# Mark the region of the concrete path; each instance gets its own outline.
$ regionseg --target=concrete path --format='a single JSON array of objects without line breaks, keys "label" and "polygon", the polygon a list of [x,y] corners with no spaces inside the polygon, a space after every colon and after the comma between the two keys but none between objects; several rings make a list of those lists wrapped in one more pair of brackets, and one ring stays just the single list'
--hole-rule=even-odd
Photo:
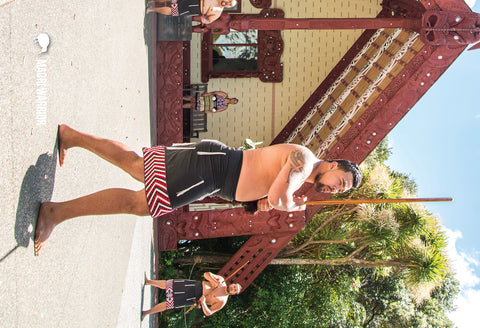
[{"label": "concrete path", "polygon": [[[83,131],[123,142],[140,154],[142,146],[151,145],[149,77],[152,39],[151,17],[144,18],[145,3],[126,0],[77,1],[41,0],[0,0],[0,183],[0,327],[148,327],[154,324],[147,319],[140,323],[140,310],[151,306],[151,288],[143,288],[143,271],[152,274],[152,219],[123,215],[80,218],[65,222],[54,231],[40,257],[33,257],[33,233],[40,201],[64,201],[106,188],[117,187],[139,189],[144,187],[125,173],[82,149],[70,149],[63,169],[58,166],[56,147],[57,123],[67,123]],[[48,51],[42,54],[34,39],[42,31],[51,36]]]}]

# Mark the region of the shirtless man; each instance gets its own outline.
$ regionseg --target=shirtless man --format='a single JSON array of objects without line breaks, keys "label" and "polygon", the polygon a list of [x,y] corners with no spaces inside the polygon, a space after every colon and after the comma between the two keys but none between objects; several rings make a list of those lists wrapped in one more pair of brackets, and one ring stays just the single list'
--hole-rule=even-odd
[{"label": "shirtless man", "polygon": [[361,181],[361,174],[356,164],[344,160],[326,161],[317,159],[309,149],[295,144],[280,144],[252,150],[242,150],[230,148],[219,142],[208,140],[195,144],[182,144],[170,147],[159,146],[143,149],[144,157],[140,156],[120,142],[101,138],[75,130],[66,125],[60,125],[58,132],[59,158],[60,166],[64,165],[67,149],[74,147],[80,147],[90,151],[120,168],[137,180],[145,183],[145,188],[138,191],[114,188],[101,191],[72,200],[58,203],[46,202],[41,205],[37,221],[34,244],[36,256],[44,245],[56,225],[72,218],[89,215],[128,214],[157,217],[207,196],[215,195],[230,201],[235,200],[241,202],[258,201],[258,210],[267,211],[273,208],[284,211],[305,211],[306,197],[293,194],[306,182],[312,183],[317,192],[332,193],[342,192],[358,187]]},{"label": "shirtless man", "polygon": [[[236,6],[236,0],[179,0],[175,1],[167,0],[153,0],[148,2],[146,13],[156,12],[164,15],[173,16],[191,15],[194,16],[200,15],[202,24],[210,24],[221,16],[224,7],[228,8]],[[155,4],[159,4],[159,7],[154,7]]]},{"label": "shirtless man", "polygon": [[239,294],[242,288],[240,284],[236,283],[227,285],[223,277],[209,272],[205,272],[204,277],[207,281],[200,282],[191,280],[150,280],[145,276],[146,285],[151,285],[165,290],[166,294],[166,301],[158,304],[151,309],[142,312],[141,320],[147,315],[162,312],[169,309],[176,309],[196,304],[199,308],[201,307],[205,315],[209,316],[220,310],[226,305],[229,295],[235,295]]}]

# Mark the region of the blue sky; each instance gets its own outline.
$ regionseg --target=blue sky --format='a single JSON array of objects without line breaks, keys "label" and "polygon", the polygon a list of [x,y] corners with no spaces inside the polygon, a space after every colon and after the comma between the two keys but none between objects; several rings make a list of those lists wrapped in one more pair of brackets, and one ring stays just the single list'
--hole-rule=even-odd
[{"label": "blue sky", "polygon": [[[449,255],[462,286],[462,294],[457,301],[459,309],[450,316],[459,328],[478,326],[478,319],[473,317],[480,307],[480,225],[479,214],[480,194],[477,189],[480,184],[480,108],[479,104],[480,50],[463,51],[459,57],[426,94],[400,122],[388,136],[393,153],[387,164],[394,170],[409,174],[419,185],[418,197],[454,197],[453,202],[425,204],[429,210],[440,218],[449,238]],[[480,1],[473,6],[473,11],[480,13]]]}]

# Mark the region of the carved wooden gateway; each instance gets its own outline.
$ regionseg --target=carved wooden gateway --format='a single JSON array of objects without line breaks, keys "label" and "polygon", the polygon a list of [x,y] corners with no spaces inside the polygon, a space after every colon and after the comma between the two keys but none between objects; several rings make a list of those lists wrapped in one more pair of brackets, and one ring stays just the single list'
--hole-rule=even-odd
[{"label": "carved wooden gateway", "polygon": [[[332,28],[353,27],[366,29],[324,80],[271,143],[290,142],[305,145],[321,159],[345,158],[360,163],[366,157],[416,103],[469,44],[475,44],[471,49],[480,48],[480,16],[472,11],[462,0],[387,0],[382,3],[381,11],[376,19],[356,19],[330,20]],[[287,213],[274,210],[251,215],[238,208],[212,211],[188,211],[187,207],[158,219],[158,237],[160,250],[176,249],[177,240],[186,240],[245,235],[252,235],[219,273],[228,276],[247,261],[250,262],[231,279],[246,288],[266,266],[305,225],[320,208],[312,206],[304,212]],[[277,14],[273,18],[265,13],[258,15],[238,15],[238,18],[226,20],[228,26],[274,30],[289,28],[318,29],[324,28],[328,21],[315,19],[289,19]],[[307,183],[299,192],[307,195],[309,199],[320,199]],[[216,200],[208,199],[202,202],[213,202]],[[274,77],[281,76],[280,70]],[[274,51],[269,56],[276,57]]]}]

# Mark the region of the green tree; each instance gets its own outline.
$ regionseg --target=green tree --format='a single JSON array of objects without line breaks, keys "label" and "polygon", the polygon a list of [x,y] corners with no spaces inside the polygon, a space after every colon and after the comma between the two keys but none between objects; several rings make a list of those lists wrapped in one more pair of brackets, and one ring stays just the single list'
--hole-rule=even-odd
[{"label": "green tree", "polygon": [[355,300],[355,294],[350,291],[350,270],[331,270],[324,267],[314,272],[301,266],[270,266],[255,280],[255,284],[239,296],[233,297],[228,303],[225,309],[212,316],[205,319],[202,323],[202,327],[324,327],[347,326],[357,325],[364,321],[364,310]]},{"label": "green tree", "polygon": [[367,317],[362,326],[371,328],[380,327],[406,328],[415,327],[452,327],[452,323],[445,314],[453,309],[453,302],[459,291],[458,287],[458,283],[451,274],[447,275],[440,285],[432,291],[432,296],[419,302],[416,296],[406,284],[406,279],[401,275],[395,275],[387,277],[380,277],[376,275],[374,270],[367,271],[363,270],[359,275],[363,277],[357,300],[365,309]]}]

